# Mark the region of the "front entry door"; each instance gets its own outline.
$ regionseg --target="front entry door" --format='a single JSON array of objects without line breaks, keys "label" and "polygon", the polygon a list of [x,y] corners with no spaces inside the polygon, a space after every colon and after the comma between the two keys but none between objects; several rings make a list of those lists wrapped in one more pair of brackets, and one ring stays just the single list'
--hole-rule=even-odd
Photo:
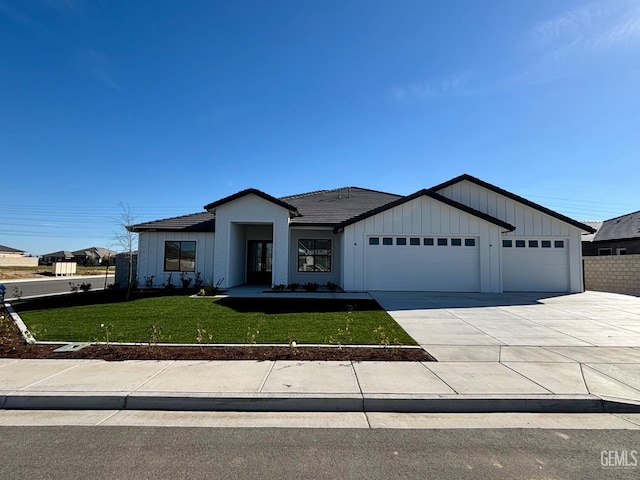
[{"label": "front entry door", "polygon": [[272,261],[273,241],[263,241],[249,240],[248,246],[247,283],[254,284],[266,284],[270,285],[272,281]]}]

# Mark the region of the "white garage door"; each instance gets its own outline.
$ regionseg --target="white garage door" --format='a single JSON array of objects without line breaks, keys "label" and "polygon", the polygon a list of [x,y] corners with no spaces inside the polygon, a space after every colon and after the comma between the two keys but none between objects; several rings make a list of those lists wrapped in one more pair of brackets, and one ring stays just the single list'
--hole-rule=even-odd
[{"label": "white garage door", "polygon": [[397,237],[372,236],[367,240],[366,259],[366,289],[371,290],[402,291],[445,291],[476,292],[480,290],[479,245],[478,238],[468,237]]},{"label": "white garage door", "polygon": [[569,292],[569,260],[568,243],[566,239],[550,239],[523,238],[521,239],[504,239],[502,247],[503,277],[503,291]]}]

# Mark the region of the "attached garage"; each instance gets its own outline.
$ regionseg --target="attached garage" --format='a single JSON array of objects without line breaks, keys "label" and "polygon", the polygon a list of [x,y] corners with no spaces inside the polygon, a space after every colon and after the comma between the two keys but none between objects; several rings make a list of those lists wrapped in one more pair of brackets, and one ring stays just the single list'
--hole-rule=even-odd
[{"label": "attached garage", "polygon": [[569,251],[567,239],[531,238],[510,238],[502,240],[503,274],[503,291],[568,292],[570,287]]},{"label": "attached garage", "polygon": [[443,237],[368,236],[366,252],[366,290],[439,291],[480,292],[480,252],[478,239],[474,237]]}]

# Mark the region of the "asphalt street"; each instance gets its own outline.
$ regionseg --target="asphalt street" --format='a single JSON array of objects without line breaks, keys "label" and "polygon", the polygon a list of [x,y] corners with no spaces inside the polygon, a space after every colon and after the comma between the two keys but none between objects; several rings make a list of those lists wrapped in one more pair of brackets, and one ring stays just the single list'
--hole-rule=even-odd
[{"label": "asphalt street", "polygon": [[639,467],[633,464],[640,449],[640,440],[637,431],[621,430],[449,429],[436,430],[236,428],[104,427],[0,427],[0,447],[4,458],[0,465],[0,478],[80,479],[89,478],[129,479],[188,478],[247,478],[274,479],[287,478],[430,479],[505,479],[510,478],[547,479],[551,478],[580,479],[638,478]]},{"label": "asphalt street", "polygon": [[[86,282],[92,284],[92,289],[103,289],[105,285],[105,276],[86,276],[82,277],[69,277],[55,278],[43,280],[42,279],[34,280],[10,280],[0,281],[0,284],[4,284],[6,288],[6,300],[10,301],[18,297],[25,298],[33,296],[66,293],[70,293],[70,282],[78,284]],[[114,274],[112,273],[106,277],[106,284],[114,283]]]}]

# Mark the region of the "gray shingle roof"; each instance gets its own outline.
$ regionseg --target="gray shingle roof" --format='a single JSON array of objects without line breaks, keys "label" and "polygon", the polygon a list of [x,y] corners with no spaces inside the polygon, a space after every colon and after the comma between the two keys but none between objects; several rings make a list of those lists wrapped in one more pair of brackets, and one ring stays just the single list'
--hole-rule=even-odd
[{"label": "gray shingle roof", "polygon": [[632,213],[621,216],[604,221],[602,225],[596,234],[593,240],[594,242],[627,239],[640,238],[640,210]]},{"label": "gray shingle roof", "polygon": [[0,245],[0,253],[25,253],[25,251],[2,245]]},{"label": "gray shingle roof", "polygon": [[296,207],[300,215],[291,219],[291,223],[295,225],[326,225],[333,226],[349,219],[397,200],[403,196],[357,187],[344,187],[337,189],[316,191],[282,198],[282,200]]},{"label": "gray shingle roof", "polygon": [[198,213],[158,220],[129,226],[128,229],[133,232],[146,231],[177,231],[200,232],[215,232],[215,215],[209,212]]},{"label": "gray shingle roof", "polygon": [[599,230],[603,223],[602,221],[583,221],[580,223],[582,223],[591,227],[596,230],[595,231],[594,233],[583,233],[581,236],[581,241],[584,242],[591,242],[593,241],[597,231]]}]

